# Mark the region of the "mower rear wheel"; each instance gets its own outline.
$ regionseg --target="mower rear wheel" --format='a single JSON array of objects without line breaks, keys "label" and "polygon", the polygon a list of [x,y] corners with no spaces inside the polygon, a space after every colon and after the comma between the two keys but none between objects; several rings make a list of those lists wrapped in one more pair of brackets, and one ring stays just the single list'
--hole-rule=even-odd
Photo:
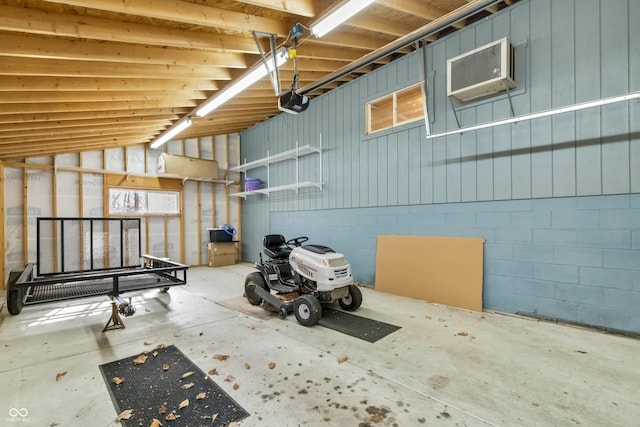
[{"label": "mower rear wheel", "polygon": [[348,289],[349,291],[349,295],[342,298],[338,301],[341,308],[347,311],[354,311],[358,309],[361,305],[362,301],[362,294],[360,290],[357,286],[353,285],[349,285]]},{"label": "mower rear wheel", "polygon": [[316,297],[308,293],[297,298],[294,302],[293,307],[295,316],[298,322],[304,326],[313,326],[319,321],[322,315],[322,306]]},{"label": "mower rear wheel", "polygon": [[245,295],[248,301],[252,305],[260,305],[263,300],[254,290],[256,286],[269,291],[268,287],[265,281],[263,276],[258,272],[253,272],[248,274],[245,281]]}]

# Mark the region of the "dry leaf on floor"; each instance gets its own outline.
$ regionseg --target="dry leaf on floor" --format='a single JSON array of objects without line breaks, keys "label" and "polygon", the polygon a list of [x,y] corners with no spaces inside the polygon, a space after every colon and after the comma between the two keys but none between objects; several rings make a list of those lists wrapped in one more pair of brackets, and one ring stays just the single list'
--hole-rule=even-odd
[{"label": "dry leaf on floor", "polygon": [[209,373],[207,374],[212,375],[217,375],[218,373],[217,368],[213,368],[207,372]]},{"label": "dry leaf on floor", "polygon": [[470,335],[466,332],[460,332],[456,335],[461,336],[467,336]]},{"label": "dry leaf on floor", "polygon": [[159,349],[166,348],[166,345],[162,343],[160,344],[159,344],[154,348]]},{"label": "dry leaf on floor", "polygon": [[161,415],[165,414],[167,412],[167,408],[164,404],[158,409],[158,413]]},{"label": "dry leaf on floor", "polygon": [[123,411],[117,416],[116,421],[126,420],[130,419],[133,415],[133,409],[128,409]]},{"label": "dry leaf on floor", "polygon": [[444,319],[439,318],[438,321],[441,322],[446,322],[446,320]]},{"label": "dry leaf on floor", "polygon": [[154,358],[158,356],[159,352],[158,354],[158,351],[154,351],[152,354]]},{"label": "dry leaf on floor", "polygon": [[133,360],[134,365],[143,364],[146,362],[147,356],[144,354],[142,354],[137,357],[137,358]]},{"label": "dry leaf on floor", "polygon": [[67,374],[67,371],[65,371],[63,372],[57,373],[56,376],[56,380],[57,382],[60,381],[61,378]]},{"label": "dry leaf on floor", "polygon": [[340,363],[346,362],[348,360],[348,356],[344,355],[342,355],[337,358],[337,362]]},{"label": "dry leaf on floor", "polygon": [[193,382],[191,383],[184,384],[180,387],[184,389],[189,389],[195,385]]},{"label": "dry leaf on floor", "polygon": [[149,427],[162,427],[162,423],[158,420],[157,419],[153,419]]},{"label": "dry leaf on floor", "polygon": [[218,413],[215,414],[211,416],[211,421],[215,421],[218,416]]},{"label": "dry leaf on floor", "polygon": [[379,423],[385,420],[385,416],[381,414],[376,414],[371,416],[371,421],[375,423]]},{"label": "dry leaf on floor", "polygon": [[428,316],[424,316],[428,319],[431,320],[432,318],[433,317],[426,315]]},{"label": "dry leaf on floor", "polygon": [[181,415],[174,414],[176,413],[174,412],[170,412],[165,418],[166,420],[171,421],[177,420],[177,419],[181,417]]},{"label": "dry leaf on floor", "polygon": [[196,372],[192,371],[190,371],[186,373],[181,376],[181,379],[184,379],[194,374]]},{"label": "dry leaf on floor", "polygon": [[245,362],[245,369],[251,369],[251,368],[250,364]]},{"label": "dry leaf on floor", "polygon": [[189,400],[187,399],[183,400],[179,405],[179,409],[182,409],[188,406],[189,406]]},{"label": "dry leaf on floor", "polygon": [[274,369],[276,367],[276,363],[275,362],[271,362],[268,364],[268,368],[270,369]]},{"label": "dry leaf on floor", "polygon": [[234,384],[232,388],[235,390],[238,390],[240,388],[239,384],[235,383]]},{"label": "dry leaf on floor", "polygon": [[231,375],[227,375],[227,377],[225,377],[224,381],[227,382],[232,382],[235,378]]},{"label": "dry leaf on floor", "polygon": [[229,355],[218,354],[214,354],[212,357],[212,358],[223,361],[223,360],[227,360],[229,357]]},{"label": "dry leaf on floor", "polygon": [[169,365],[167,364],[163,364],[162,369],[164,371],[170,370],[169,369]]},{"label": "dry leaf on floor", "polygon": [[124,378],[118,377],[114,377],[112,380],[113,383],[117,385],[118,385],[124,382],[125,380]]},{"label": "dry leaf on floor", "polygon": [[204,392],[202,392],[196,395],[196,400],[201,400],[206,398],[206,393]]},{"label": "dry leaf on floor", "polygon": [[146,346],[152,345],[154,343],[145,341],[144,344]]}]

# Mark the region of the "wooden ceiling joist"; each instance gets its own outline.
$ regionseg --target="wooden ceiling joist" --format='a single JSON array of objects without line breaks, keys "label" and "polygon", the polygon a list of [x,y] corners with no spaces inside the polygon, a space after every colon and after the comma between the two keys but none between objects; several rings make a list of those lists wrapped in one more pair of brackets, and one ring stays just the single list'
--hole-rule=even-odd
[{"label": "wooden ceiling joist", "polygon": [[244,54],[233,53],[210,52],[172,48],[167,48],[100,41],[45,37],[37,35],[29,35],[9,33],[5,33],[0,35],[0,56],[6,56],[71,60],[85,60],[135,64],[180,65],[198,65],[221,66],[228,68],[247,68],[248,64]]},{"label": "wooden ceiling joist", "polygon": [[25,113],[48,113],[57,112],[61,113],[68,112],[107,111],[119,110],[123,111],[150,108],[164,108],[180,106],[185,107],[194,107],[199,104],[194,100],[181,100],[178,105],[174,99],[162,99],[160,100],[128,101],[104,102],[69,102],[47,103],[25,104],[18,107],[14,104],[4,104],[0,103],[0,114],[14,114],[18,111]]},{"label": "wooden ceiling joist", "polygon": [[36,58],[0,57],[0,75],[39,76],[65,77],[123,78],[149,78],[168,79],[227,80],[231,79],[230,69],[215,66],[199,65],[182,65],[130,64],[93,61],[63,60]]},{"label": "wooden ceiling joist", "polygon": [[284,36],[288,33],[290,26],[278,20],[237,12],[179,0],[147,0],[142,2],[104,0],[44,0],[53,3],[59,3],[117,13],[177,22],[240,32],[252,30]]},{"label": "wooden ceiling joist", "polygon": [[152,100],[169,100],[173,102],[173,105],[179,106],[184,105],[185,100],[202,99],[207,99],[206,93],[199,91],[188,90],[164,91],[117,91],[71,92],[39,91],[40,92],[14,92],[6,91],[1,93],[3,103],[8,104],[14,103],[21,104],[44,103],[93,102],[143,101]]},{"label": "wooden ceiling joist", "polygon": [[98,18],[84,15],[58,13],[18,7],[3,6],[0,16],[0,30],[31,34],[125,43],[131,43],[143,45],[195,49],[226,52],[258,54],[259,50],[252,36],[247,32],[246,36],[217,34],[212,32],[163,27],[152,25]]}]

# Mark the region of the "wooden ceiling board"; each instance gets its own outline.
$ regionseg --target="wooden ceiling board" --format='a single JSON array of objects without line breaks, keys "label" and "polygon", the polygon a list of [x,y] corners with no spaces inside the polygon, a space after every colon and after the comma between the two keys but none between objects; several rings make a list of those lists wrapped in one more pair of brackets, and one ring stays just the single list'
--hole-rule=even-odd
[{"label": "wooden ceiling board", "polygon": [[[148,143],[215,94],[260,62],[259,50],[269,51],[269,38],[260,33],[276,33],[278,46],[290,46],[289,29],[298,22],[304,29],[297,46],[299,79],[303,86],[312,84],[384,46],[469,2],[464,0],[378,0],[338,28],[320,39],[310,34],[308,27],[340,2],[334,0],[0,0],[0,161]],[[206,118],[194,118],[194,125],[178,137],[192,137],[237,133],[281,113],[270,80],[265,78]],[[340,86],[412,50],[411,46],[323,85],[309,94],[313,97]],[[282,67],[280,78],[281,88],[287,91],[293,79],[293,65],[290,61]],[[501,2],[486,13],[494,12],[514,1]],[[258,31],[257,43],[251,31]],[[459,22],[454,27],[461,28],[466,22]]]}]

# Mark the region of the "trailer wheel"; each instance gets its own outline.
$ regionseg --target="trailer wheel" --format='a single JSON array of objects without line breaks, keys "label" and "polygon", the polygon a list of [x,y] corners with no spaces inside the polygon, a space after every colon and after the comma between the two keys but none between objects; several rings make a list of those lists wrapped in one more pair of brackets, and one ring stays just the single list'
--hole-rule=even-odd
[{"label": "trailer wheel", "polygon": [[252,305],[257,305],[261,304],[263,300],[260,296],[255,293],[254,288],[257,286],[262,288],[269,292],[268,287],[261,273],[257,272],[253,272],[248,274],[245,281],[245,295],[248,301]]},{"label": "trailer wheel", "polygon": [[11,289],[21,275],[22,271],[13,271],[10,272],[7,284],[7,309],[11,315],[16,315],[20,313],[22,309],[23,305],[22,297],[22,293],[20,289]]},{"label": "trailer wheel", "polygon": [[322,313],[322,306],[316,297],[312,295],[308,294],[299,297],[295,300],[293,305],[295,316],[299,323],[305,326],[313,326],[320,320]]},{"label": "trailer wheel", "polygon": [[362,294],[360,290],[357,286],[353,285],[349,285],[348,289],[349,291],[348,295],[338,301],[340,306],[347,311],[354,311],[358,309],[361,305],[362,301]]}]

